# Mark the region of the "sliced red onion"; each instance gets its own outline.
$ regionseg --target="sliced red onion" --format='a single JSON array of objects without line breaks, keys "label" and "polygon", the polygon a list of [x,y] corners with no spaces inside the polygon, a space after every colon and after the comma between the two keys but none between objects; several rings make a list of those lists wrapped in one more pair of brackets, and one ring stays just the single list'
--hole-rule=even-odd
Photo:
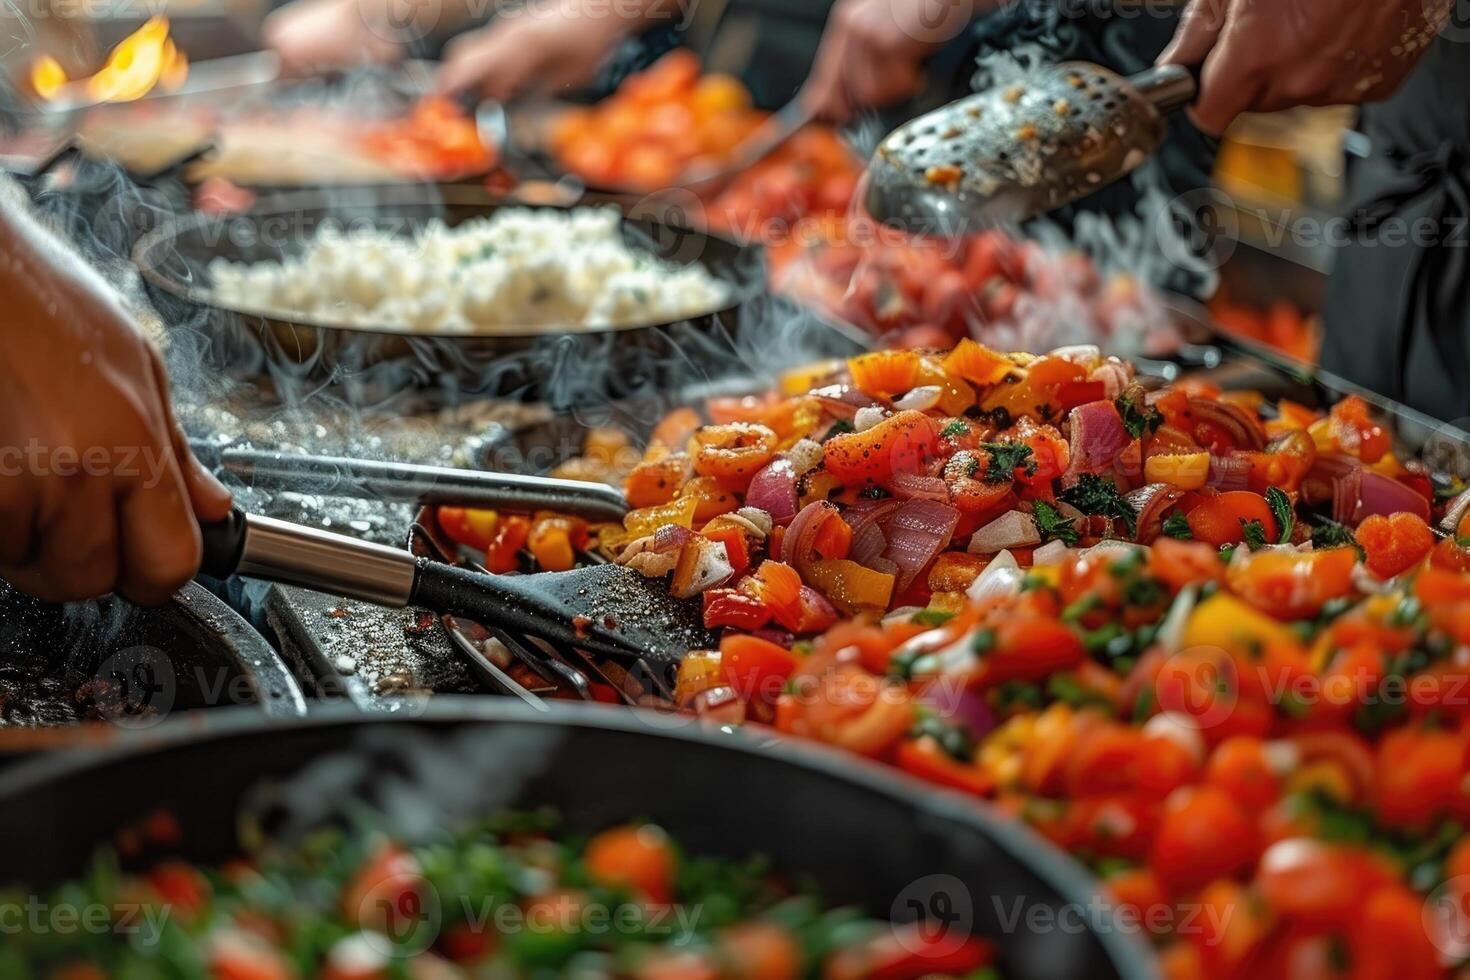
[{"label": "sliced red onion", "polygon": [[1003,514],[974,532],[966,550],[972,554],[994,554],[1014,548],[1035,546],[1041,543],[1041,537],[1035,519],[1030,515],[1016,509]]},{"label": "sliced red onion", "polygon": [[887,547],[887,540],[880,525],[874,522],[866,524],[861,531],[854,532],[849,554],[849,559],[870,568],[878,568],[877,564]]},{"label": "sliced red onion", "polygon": [[824,594],[812,587],[805,584],[801,586],[802,603],[818,615],[822,617],[838,618],[838,613],[835,607]]},{"label": "sliced red onion", "polygon": [[1209,422],[1224,429],[1229,433],[1236,448],[1248,450],[1260,450],[1264,448],[1266,440],[1264,429],[1256,418],[1248,410],[1234,403],[1195,396],[1189,399],[1190,412],[1199,420]]},{"label": "sliced red onion", "polygon": [[816,537],[825,521],[840,517],[836,505],[826,501],[813,501],[801,510],[792,521],[782,540],[781,559],[796,568],[805,578],[814,556],[813,548]]},{"label": "sliced red onion", "polygon": [[1109,401],[1101,400],[1078,406],[1071,411],[1069,418],[1069,441],[1070,454],[1068,474],[1095,473],[1111,465],[1131,440],[1115,406]]},{"label": "sliced red onion", "polygon": [[661,526],[654,534],[651,550],[660,554],[679,551],[692,536],[691,529],[675,524]]},{"label": "sliced red onion", "polygon": [[1358,502],[1351,521],[1355,524],[1374,514],[1388,516],[1402,512],[1412,513],[1428,521],[1430,517],[1429,501],[1414,489],[1395,479],[1370,470],[1362,470]]},{"label": "sliced red onion", "polygon": [[859,389],[845,384],[835,384],[816,389],[809,394],[821,404],[825,412],[835,418],[851,422],[858,409],[881,404]]},{"label": "sliced red onion", "polygon": [[895,472],[887,487],[897,499],[911,499],[915,498],[926,499],[944,503],[950,503],[950,492],[948,486],[942,478],[906,472]]},{"label": "sliced red onion", "polygon": [[1249,485],[1250,463],[1245,457],[1233,454],[1222,456],[1210,454],[1207,484],[1217,490],[1230,491],[1245,489]]},{"label": "sliced red onion", "polygon": [[1470,508],[1470,488],[1463,491],[1450,500],[1445,507],[1444,514],[1438,526],[1441,531],[1450,536],[1456,536],[1462,519]]},{"label": "sliced red onion", "polygon": [[1153,483],[1129,493],[1126,498],[1137,514],[1135,540],[1144,544],[1150,544],[1161,534],[1163,521],[1167,510],[1183,496],[1186,491],[1167,483]]},{"label": "sliced red onion", "polygon": [[747,506],[758,508],[769,513],[775,524],[783,525],[795,518],[798,504],[797,478],[791,461],[778,457],[759,470],[752,479],[746,494],[745,502]]},{"label": "sliced red onion", "polygon": [[1359,467],[1334,480],[1332,486],[1333,519],[1342,524],[1351,524],[1359,508],[1362,496],[1362,489],[1365,471]]},{"label": "sliced red onion", "polygon": [[888,545],[883,556],[897,566],[895,592],[902,592],[933,559],[949,545],[959,518],[959,511],[951,505],[923,499],[913,499],[903,503],[889,520],[885,529]]},{"label": "sliced red onion", "polygon": [[1303,502],[1309,506],[1332,502],[1336,495],[1336,485],[1345,478],[1361,479],[1354,476],[1362,471],[1362,463],[1356,458],[1340,454],[1318,456],[1302,482],[1301,495]]},{"label": "sliced red onion", "polygon": [[956,678],[948,678],[941,676],[929,683],[916,699],[918,703],[930,709],[938,716],[951,724],[962,725],[969,734],[977,739],[983,738],[997,726],[997,719],[982,694],[974,690]]}]

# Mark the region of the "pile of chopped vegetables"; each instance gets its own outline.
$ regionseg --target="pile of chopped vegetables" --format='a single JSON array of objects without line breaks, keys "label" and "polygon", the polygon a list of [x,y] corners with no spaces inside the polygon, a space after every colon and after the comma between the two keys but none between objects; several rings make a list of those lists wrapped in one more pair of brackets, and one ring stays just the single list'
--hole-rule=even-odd
[{"label": "pile of chopped vegetables", "polygon": [[[614,827],[586,839],[552,835],[553,820],[543,813],[513,813],[427,844],[409,846],[379,832],[325,830],[299,847],[208,868],[170,859],[141,874],[120,873],[115,854],[97,862],[89,876],[39,896],[0,893],[0,912],[6,913],[6,942],[0,949],[0,975],[61,980],[210,977],[220,980],[389,980],[461,980],[472,977],[572,977],[644,980],[825,977],[833,979],[934,977],[998,980],[992,944],[956,931],[874,921],[851,909],[825,907],[810,888],[795,887],[760,857],[737,861],[687,857],[658,826],[646,823]],[[86,928],[53,926],[52,908],[92,915]]]},{"label": "pile of chopped vegetables", "polygon": [[[680,706],[721,723],[759,723],[888,762],[925,781],[993,801],[1095,868],[1123,904],[1175,913],[1153,934],[1172,977],[1443,977],[1470,948],[1426,912],[1425,896],[1470,883],[1470,765],[1470,494],[1401,458],[1365,403],[1350,396],[1325,413],[1197,383],[1147,390],[1127,364],[1081,347],[1038,356],[998,353],[967,339],[946,354],[893,350],[786,376],[771,395],[711,401],[705,419],[686,409],[666,418],[622,483],[633,510],[622,525],[589,529],[598,548],[703,605],[705,625],[724,631],[718,650],[691,651],[677,675]],[[1182,929],[1184,909],[1230,911],[1211,928]],[[585,460],[569,473],[609,476],[617,469]]]}]

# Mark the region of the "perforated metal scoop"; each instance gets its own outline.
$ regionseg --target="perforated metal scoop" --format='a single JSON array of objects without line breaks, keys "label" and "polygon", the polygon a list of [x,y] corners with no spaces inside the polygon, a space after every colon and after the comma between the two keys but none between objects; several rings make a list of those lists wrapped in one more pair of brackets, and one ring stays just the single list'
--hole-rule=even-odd
[{"label": "perforated metal scoop", "polygon": [[1191,103],[1197,91],[1196,79],[1188,69],[1169,64],[1125,78],[1090,62],[1069,62],[1038,68],[1023,80],[969,96],[906,123],[883,140],[869,165],[865,202],[876,219],[921,233],[955,235],[998,224],[1014,223],[1070,203],[1130,173],[1158,148],[1164,137],[1164,114]]}]

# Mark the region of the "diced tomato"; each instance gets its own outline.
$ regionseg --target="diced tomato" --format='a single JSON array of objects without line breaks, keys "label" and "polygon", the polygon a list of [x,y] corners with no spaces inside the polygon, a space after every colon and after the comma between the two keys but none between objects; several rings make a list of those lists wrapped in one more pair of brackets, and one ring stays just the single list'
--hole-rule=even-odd
[{"label": "diced tomato", "polygon": [[1167,583],[1176,591],[1190,584],[1199,584],[1220,580],[1224,571],[1217,548],[1202,542],[1182,541],[1167,537],[1161,537],[1153,543],[1148,561],[1150,575]]},{"label": "diced tomato", "polygon": [[589,879],[604,886],[629,888],[653,904],[672,902],[677,872],[677,861],[672,843],[662,829],[650,824],[617,827],[601,832],[589,841],[583,858]]},{"label": "diced tomato", "polygon": [[980,681],[989,687],[1011,680],[1036,680],[1075,666],[1085,658],[1085,651],[1080,638],[1064,624],[1051,619],[1014,617],[1005,619],[995,626],[995,644],[982,660],[978,669]]},{"label": "diced tomato", "polygon": [[1166,802],[1158,832],[1152,848],[1150,864],[1172,890],[1190,890],[1218,877],[1231,875],[1247,867],[1255,855],[1255,830],[1239,803],[1221,789],[1211,786],[1192,786],[1176,790]]},{"label": "diced tomato", "polygon": [[1229,566],[1227,577],[1233,592],[1257,608],[1283,620],[1309,618],[1316,615],[1329,600],[1346,595],[1352,589],[1352,574],[1357,561],[1356,552],[1349,547],[1308,552],[1264,551],[1246,555]]},{"label": "diced tomato", "polygon": [[1462,736],[1454,732],[1420,729],[1401,729],[1386,733],[1378,750],[1374,782],[1375,810],[1384,825],[1425,829],[1455,808],[1466,773],[1466,743]]},{"label": "diced tomato", "polygon": [[1397,513],[1390,517],[1372,515],[1360,522],[1355,535],[1366,556],[1367,567],[1380,579],[1391,578],[1408,570],[1428,557],[1435,544],[1434,535],[1424,520],[1415,514]]},{"label": "diced tomato", "polygon": [[774,701],[786,679],[795,671],[798,661],[795,654],[783,647],[758,637],[734,634],[723,637],[720,645],[722,669],[729,684],[747,700]]},{"label": "diced tomato", "polygon": [[707,589],[703,594],[703,622],[706,628],[713,629],[728,627],[753,631],[766,625],[771,620],[771,609],[760,599],[742,593],[732,588]]},{"label": "diced tomato", "polygon": [[1260,522],[1266,542],[1276,542],[1279,532],[1270,507],[1262,495],[1248,491],[1231,491],[1201,500],[1186,516],[1193,538],[1217,547],[1240,543],[1244,538],[1246,524]]},{"label": "diced tomato", "polygon": [[411,853],[395,843],[384,842],[374,849],[342,892],[341,911],[347,921],[363,927],[392,933],[392,924],[397,920],[412,921],[422,905],[422,889],[426,886],[419,863]]},{"label": "diced tomato", "polygon": [[964,976],[993,962],[994,948],[986,941],[972,937],[957,935],[946,923],[916,923],[909,925],[895,924],[862,946],[841,948],[828,959],[822,972],[826,980],[912,980],[932,976]]},{"label": "diced tomato", "polygon": [[1235,736],[1220,743],[1210,755],[1205,774],[1206,782],[1222,789],[1243,806],[1253,811],[1261,810],[1277,801],[1281,793],[1280,779],[1268,761],[1263,740],[1253,736]]},{"label": "diced tomato", "polygon": [[519,553],[526,545],[531,529],[531,519],[518,515],[507,515],[500,522],[493,539],[485,549],[486,557],[486,568],[493,573],[505,573],[517,569],[519,565]]},{"label": "diced tomato", "polygon": [[938,785],[982,797],[989,796],[995,789],[995,780],[975,765],[962,762],[949,755],[931,735],[900,742],[896,752],[896,762],[901,769],[919,778]]}]

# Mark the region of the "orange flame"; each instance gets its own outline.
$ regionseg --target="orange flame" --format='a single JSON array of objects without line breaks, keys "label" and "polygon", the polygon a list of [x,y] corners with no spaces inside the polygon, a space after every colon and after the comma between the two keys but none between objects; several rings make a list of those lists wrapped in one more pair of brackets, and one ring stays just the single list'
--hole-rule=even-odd
[{"label": "orange flame", "polygon": [[154,16],[113,48],[103,66],[89,78],[69,82],[62,66],[48,55],[39,59],[31,70],[31,83],[40,99],[53,102],[68,90],[80,90],[89,102],[124,102],[139,99],[158,87],[166,91],[177,90],[187,78],[188,61],[169,36],[169,20],[162,16]]}]

